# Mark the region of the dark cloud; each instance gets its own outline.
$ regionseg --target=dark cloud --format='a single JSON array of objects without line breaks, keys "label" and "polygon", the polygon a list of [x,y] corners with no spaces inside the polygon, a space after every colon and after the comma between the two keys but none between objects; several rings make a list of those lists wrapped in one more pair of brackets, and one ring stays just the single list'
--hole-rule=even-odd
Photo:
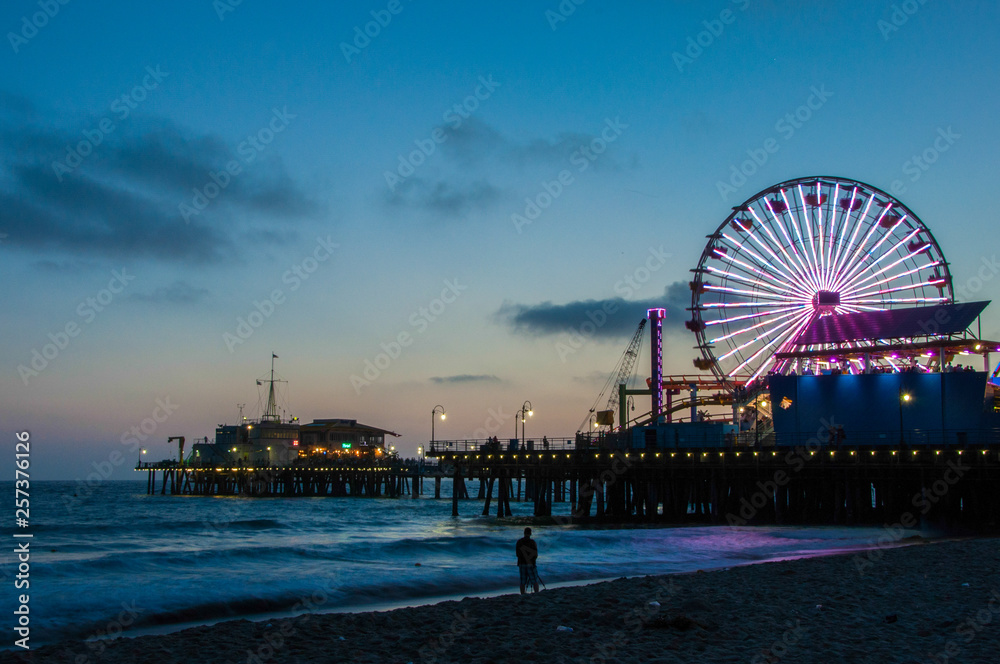
[{"label": "dark cloud", "polygon": [[500,379],[494,375],[477,375],[463,374],[459,375],[440,377],[430,377],[431,381],[438,384],[454,384],[459,383],[461,384],[477,382],[500,382]]},{"label": "dark cloud", "polygon": [[64,259],[62,260],[39,260],[34,263],[35,267],[48,272],[63,274],[74,274],[94,269],[100,266],[98,263],[71,259]]},{"label": "dark cloud", "polygon": [[549,301],[534,305],[528,305],[505,302],[494,315],[496,321],[507,326],[513,333],[531,336],[546,336],[573,332],[599,339],[616,339],[629,336],[634,333],[639,321],[646,316],[647,310],[651,308],[666,308],[664,328],[668,330],[683,330],[685,321],[691,317],[685,308],[691,303],[687,282],[679,281],[666,286],[663,297],[646,300],[625,300],[621,298],[576,301],[563,304],[555,304]]},{"label": "dark cloud", "polygon": [[[442,131],[444,139],[430,156],[426,156],[412,145],[410,151],[401,153],[404,159],[413,154],[415,158],[409,160],[415,172],[403,177],[397,168],[392,175],[399,176],[384,195],[384,202],[391,206],[425,211],[442,217],[460,217],[474,211],[489,209],[507,198],[511,188],[496,184],[497,174],[513,169],[522,174],[541,168],[547,172],[572,166],[568,159],[582,146],[588,145],[597,135],[569,132],[560,133],[554,138],[530,138],[521,140],[505,136],[491,126],[475,118],[468,118],[458,128],[447,124],[434,128],[432,132]],[[605,153],[592,165],[616,168],[613,157]],[[428,161],[434,166],[423,166]]]},{"label": "dark cloud", "polygon": [[452,216],[462,216],[472,211],[486,209],[503,196],[503,192],[489,182],[479,181],[464,183],[454,183],[443,180],[429,181],[413,176],[396,188],[387,201],[394,206],[402,206],[423,209],[436,214]]},{"label": "dark cloud", "polygon": [[438,127],[447,138],[442,145],[442,152],[449,157],[465,164],[479,163],[490,160],[495,161],[502,160],[521,166],[564,162],[581,146],[589,144],[596,136],[581,133],[563,132],[553,139],[537,137],[521,141],[505,136],[491,126],[473,117],[466,120],[457,128],[446,125]]},{"label": "dark cloud", "polygon": [[[250,232],[277,232],[286,221],[318,216],[323,208],[299,188],[276,157],[255,155],[252,161],[220,137],[194,134],[167,121],[110,116],[83,121],[39,116],[27,102],[21,102],[16,113],[0,114],[0,205],[3,230],[10,235],[9,243],[26,251],[120,258],[124,256],[196,263],[223,259]],[[195,190],[205,191],[208,186],[222,189],[201,212],[183,215],[181,205],[193,206]],[[235,160],[241,170],[235,175],[226,174],[226,165]],[[115,125],[110,133],[98,130],[102,121]],[[67,157],[81,145],[83,157]],[[0,100],[11,96],[0,93]]]},{"label": "dark cloud", "polygon": [[133,293],[128,298],[132,300],[146,303],[189,304],[200,302],[211,294],[207,289],[193,286],[184,281],[178,280],[168,286],[155,288],[151,293]]}]

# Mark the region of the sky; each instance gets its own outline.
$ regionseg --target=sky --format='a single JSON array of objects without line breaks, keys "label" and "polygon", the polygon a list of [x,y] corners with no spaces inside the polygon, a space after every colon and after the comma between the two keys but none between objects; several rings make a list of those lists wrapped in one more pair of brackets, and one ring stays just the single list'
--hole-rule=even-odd
[{"label": "sky", "polygon": [[[167,436],[212,437],[216,425],[260,413],[258,386],[275,353],[285,415],[302,419],[346,417],[400,433],[393,443],[409,457],[431,437],[431,410],[440,403],[449,416],[435,425],[437,439],[514,435],[515,412],[530,401],[527,437],[570,437],[580,428],[648,306],[666,307],[665,372],[694,374],[694,336],[685,329],[691,275],[709,236],[741,202],[776,183],[810,174],[849,177],[891,192],[930,227],[950,264],[958,300],[992,299],[998,290],[994,206],[1000,84],[1000,7],[991,2],[894,1],[809,3],[744,0],[658,2],[580,0],[470,3],[421,0],[268,3],[231,0],[149,3],[10,0],[0,12],[0,236],[0,424],[11,447],[18,431],[30,431],[35,479],[131,478],[140,445],[154,461],[177,451]],[[1000,307],[983,315],[983,337],[1000,338]],[[649,351],[644,347],[640,377],[648,376]]]}]

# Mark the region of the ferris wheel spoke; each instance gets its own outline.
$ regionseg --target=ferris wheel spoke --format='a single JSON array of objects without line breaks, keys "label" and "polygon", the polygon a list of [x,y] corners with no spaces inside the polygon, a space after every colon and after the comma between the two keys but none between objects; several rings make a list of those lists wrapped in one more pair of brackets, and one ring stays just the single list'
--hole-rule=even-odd
[{"label": "ferris wheel spoke", "polygon": [[[783,218],[786,211],[791,220],[802,245],[801,257],[797,251],[794,251],[802,266],[802,274],[812,286],[815,291],[821,288],[821,277],[815,259],[815,254],[812,243],[811,226],[806,218],[805,220],[807,227],[809,239],[808,243],[803,240],[799,222],[799,217],[794,211],[788,200],[785,189],[780,189],[782,200],[785,210],[780,216],[776,214],[769,201],[767,207],[777,223]],[[805,244],[808,244],[810,252],[806,251]],[[813,260],[809,260],[811,251],[813,255]]]},{"label": "ferris wheel spoke", "polygon": [[921,232],[921,228],[913,229],[893,245],[891,249],[884,251],[876,256],[879,249],[890,237],[895,237],[895,232],[904,222],[906,218],[905,215],[896,223],[880,239],[855,266],[850,272],[844,276],[844,280],[850,279],[853,273],[857,273],[859,276],[863,274],[862,270],[872,269],[883,260],[895,254],[897,250],[903,245]]},{"label": "ferris wheel spoke", "polygon": [[761,340],[762,338],[767,337],[791,325],[793,325],[803,317],[808,317],[812,313],[808,311],[803,311],[798,313],[796,317],[791,320],[787,321],[761,332],[756,336],[745,342],[735,347],[728,352],[719,357],[719,360],[724,360],[745,348]]},{"label": "ferris wheel spoke", "polygon": [[741,329],[710,340],[709,343],[716,343],[745,333],[762,327],[797,315],[801,312],[801,308],[798,308],[790,313],[784,313],[751,326],[746,327]]},{"label": "ferris wheel spoke", "polygon": [[[791,326],[786,328],[784,332],[776,336],[770,341],[765,344],[752,355],[737,366],[730,374],[731,377],[758,357],[769,348],[779,341],[783,340],[794,339],[797,335],[808,323],[811,318],[811,312],[803,312],[800,317],[791,321]],[[767,364],[763,364],[757,371],[748,381],[748,383],[753,381],[759,374]]]},{"label": "ferris wheel spoke", "polygon": [[[734,244],[738,250],[747,254],[754,259],[762,272],[770,274],[771,278],[779,281],[786,286],[794,287],[796,283],[794,279],[758,254],[744,243],[739,242],[723,232],[722,236]],[[733,262],[738,262],[738,259],[730,257]],[[806,295],[808,291],[802,290],[802,294]],[[740,264],[746,265],[745,262]]]},{"label": "ferris wheel spoke", "polygon": [[745,302],[709,302],[700,304],[701,307],[715,309],[727,307],[742,308],[775,308],[787,305],[780,303],[767,303]]},{"label": "ferris wheel spoke", "polygon": [[707,266],[706,270],[725,279],[731,279],[755,286],[763,290],[777,294],[783,294],[789,297],[798,297],[809,298],[808,293],[801,292],[797,293],[790,289],[779,286],[773,283],[767,283],[763,282],[759,279],[752,278],[742,274],[727,272],[711,266]]},{"label": "ferris wheel spoke", "polygon": [[[751,208],[751,211],[760,224],[771,236],[775,243],[785,255],[793,266],[793,271],[795,271],[799,278],[810,284],[814,287],[818,286],[815,276],[807,267],[807,260],[805,261],[800,257],[794,243],[789,243],[795,258],[794,262],[787,252],[770,230],[768,225],[761,220]],[[783,214],[779,217],[765,197],[765,203],[764,207],[770,214],[775,224],[784,230]]]},{"label": "ferris wheel spoke", "polygon": [[[858,186],[854,186],[847,204],[844,208],[844,212],[842,220],[842,226],[837,244],[837,248],[830,263],[831,267],[829,277],[831,282],[836,275],[837,265],[840,260],[845,238],[847,238],[854,204],[857,199]],[[835,193],[832,203],[834,211],[840,204],[839,193]],[[837,191],[839,191],[840,183],[837,183]]]},{"label": "ferris wheel spoke", "polygon": [[[754,241],[761,248],[766,252],[770,254],[774,261],[788,272],[793,271],[781,259],[774,251],[770,245],[762,239],[752,230],[747,231],[748,237]],[[786,280],[791,281],[791,277],[781,271],[774,265],[757,255],[758,262],[764,265],[769,265],[785,276]],[[760,225],[766,232],[770,233],[770,229],[765,225]],[[745,247],[745,250],[750,251],[749,247]]]},{"label": "ferris wheel spoke", "polygon": [[[913,253],[901,258],[863,280],[845,286],[842,290],[843,295],[849,295],[862,289],[887,283],[936,266],[940,265],[941,261],[936,260],[926,264],[921,264],[914,268],[898,273],[893,274],[883,279],[876,281],[868,286],[864,285],[869,281],[888,271],[896,266],[912,257]],[[941,279],[933,282],[938,283],[945,281]]]},{"label": "ferris wheel spoke", "polygon": [[[881,254],[879,257],[872,261],[865,260],[857,264],[852,272],[844,275],[838,284],[838,288],[844,288],[851,285],[865,273],[857,271],[857,277],[852,274],[858,270],[862,270],[873,269],[876,265],[889,256],[895,255],[898,249],[922,231],[918,228],[913,230],[896,243],[891,249]],[[927,250],[928,245],[921,245],[918,249],[912,250],[899,261],[896,264]],[[875,275],[883,274],[884,270],[875,272]],[[873,255],[869,252],[868,256],[869,258]]]},{"label": "ferris wheel spoke", "polygon": [[901,286],[862,293],[858,293],[856,297],[861,297],[874,296],[892,293],[921,289],[927,286],[932,286],[940,282],[938,282],[933,280],[914,284],[909,284]]},{"label": "ferris wheel spoke", "polygon": [[[891,205],[883,208],[882,213],[875,219],[871,222],[871,226],[868,232],[862,241],[857,247],[854,253],[841,269],[841,273],[846,275],[852,273],[858,264],[859,258],[866,247],[869,241],[875,233],[881,226],[882,221],[891,208]],[[874,251],[874,248],[867,253]],[[861,220],[863,223],[866,218]]]},{"label": "ferris wheel spoke", "polygon": [[[706,284],[702,286],[708,291],[726,293],[762,298],[772,300],[779,300],[786,304],[789,302],[788,296],[775,293],[770,293],[762,291],[756,291],[746,290],[725,286],[717,286]],[[811,298],[793,298],[804,305],[811,302]]]},{"label": "ferris wheel spoke", "polygon": [[[807,209],[801,184],[797,188],[802,204],[803,224],[807,232],[809,254],[812,258],[811,267],[813,272],[818,276],[821,272],[821,268],[820,261],[817,255],[815,244],[815,240],[812,228],[812,222],[808,217]],[[784,189],[782,195],[786,205],[789,206],[789,214],[792,214]],[[817,278],[817,284],[821,286],[821,281]]]},{"label": "ferris wheel spoke", "polygon": [[[834,270],[834,274],[840,274],[847,266],[852,247],[854,247],[859,231],[864,227],[864,221],[867,217],[871,207],[875,200],[876,196],[873,192],[868,198],[863,210],[859,216],[853,222],[854,230],[842,256],[843,260],[842,265],[839,258],[835,261]],[[852,209],[856,200],[856,192],[853,196],[849,206],[848,213]],[[859,245],[856,250],[860,251],[861,247]]]},{"label": "ferris wheel spoke", "polygon": [[784,310],[770,311],[766,311],[740,315],[727,318],[718,319],[709,321],[705,321],[706,326],[726,324],[742,320],[748,320],[771,315],[785,311],[796,310],[801,308],[797,306],[795,307],[790,307]]},{"label": "ferris wheel spoke", "polygon": [[[839,196],[840,183],[838,182],[831,197],[829,197],[830,211],[829,236],[827,242],[827,256],[826,263],[828,267],[823,279],[824,285],[829,284],[832,274],[834,239],[838,221],[837,216],[837,209],[836,202]],[[819,188],[818,191],[817,195],[819,195]]]},{"label": "ferris wheel spoke", "polygon": [[852,300],[852,304],[862,303],[869,304],[898,303],[920,303],[943,302],[949,301],[949,298],[945,297],[916,297],[914,298],[888,298],[880,300]]}]

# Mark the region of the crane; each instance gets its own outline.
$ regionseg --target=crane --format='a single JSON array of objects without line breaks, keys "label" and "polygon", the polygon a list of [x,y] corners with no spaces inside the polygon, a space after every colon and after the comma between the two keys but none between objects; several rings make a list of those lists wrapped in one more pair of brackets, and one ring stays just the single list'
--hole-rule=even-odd
[{"label": "crane", "polygon": [[183,457],[183,453],[185,441],[185,437],[183,436],[168,437],[168,444],[176,440],[179,442],[179,461],[182,465],[184,461]]},{"label": "crane", "polygon": [[[642,318],[632,338],[613,371],[606,382],[584,421],[587,422],[595,411],[597,405],[602,399],[607,391],[611,388],[611,394],[605,409],[613,412],[619,405],[619,394],[618,385],[625,382],[632,373],[641,350],[642,334],[648,319]],[[619,426],[623,426],[624,422],[619,422]],[[578,430],[584,428],[582,423]]]}]

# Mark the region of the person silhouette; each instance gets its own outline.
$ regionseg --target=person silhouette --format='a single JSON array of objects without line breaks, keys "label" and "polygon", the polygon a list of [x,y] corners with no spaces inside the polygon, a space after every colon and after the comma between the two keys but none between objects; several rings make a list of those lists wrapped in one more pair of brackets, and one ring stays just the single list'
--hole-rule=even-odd
[{"label": "person silhouette", "polygon": [[539,581],[537,573],[536,563],[538,554],[536,542],[531,539],[531,528],[527,526],[524,530],[524,537],[517,541],[516,546],[517,564],[519,568],[520,584],[520,594],[524,595],[526,592],[526,587],[530,582],[535,593],[539,593]]}]

